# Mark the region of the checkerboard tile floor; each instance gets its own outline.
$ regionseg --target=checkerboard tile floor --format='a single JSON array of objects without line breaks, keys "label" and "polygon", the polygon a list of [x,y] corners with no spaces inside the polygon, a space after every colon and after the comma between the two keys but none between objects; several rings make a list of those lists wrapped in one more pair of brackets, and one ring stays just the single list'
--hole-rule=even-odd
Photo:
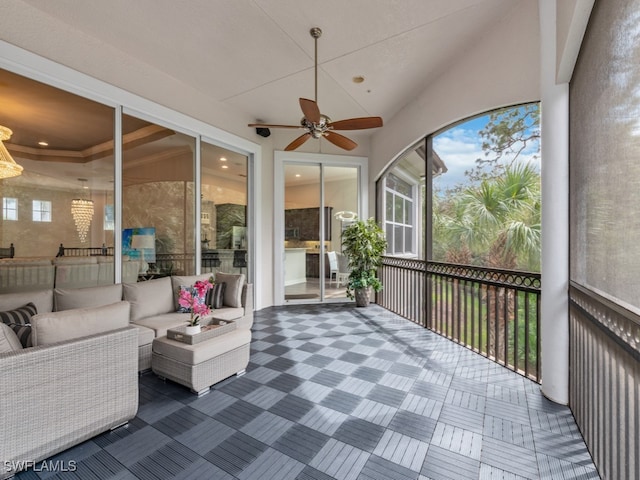
[{"label": "checkerboard tile floor", "polygon": [[250,363],[245,376],[230,378],[214,386],[209,394],[198,398],[179,385],[162,381],[149,372],[140,378],[140,406],[137,417],[125,428],[106,433],[52,458],[79,463],[76,473],[52,474],[25,471],[17,478],[144,479],[224,479],[295,480],[360,479],[384,480],[497,479],[599,479],[598,475],[569,410],[543,399],[538,385],[377,306],[361,309],[346,305],[300,305],[265,309],[256,314]]}]

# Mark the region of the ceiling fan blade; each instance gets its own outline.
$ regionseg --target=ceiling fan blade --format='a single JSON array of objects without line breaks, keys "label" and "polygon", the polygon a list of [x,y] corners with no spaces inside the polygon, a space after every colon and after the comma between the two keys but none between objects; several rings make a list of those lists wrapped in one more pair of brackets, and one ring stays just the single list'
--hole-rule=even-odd
[{"label": "ceiling fan blade", "polygon": [[304,134],[297,138],[287,146],[284,150],[286,151],[290,151],[294,150],[303,144],[312,136],[308,132]]},{"label": "ceiling fan blade", "polygon": [[353,150],[358,144],[346,137],[337,133],[331,131],[327,131],[324,135],[328,141],[341,148],[347,150]]},{"label": "ceiling fan blade", "polygon": [[362,117],[360,118],[353,118],[329,123],[329,127],[335,130],[354,130],[374,128],[381,127],[383,126],[383,122],[381,117]]},{"label": "ceiling fan blade", "polygon": [[248,124],[249,127],[254,127],[275,128],[292,128],[290,129],[299,128],[303,128],[302,125],[289,125],[269,124],[262,124],[256,123],[254,124]]},{"label": "ceiling fan blade", "polygon": [[312,123],[319,124],[321,116],[319,108],[315,101],[303,98],[299,99],[300,106],[305,118]]}]

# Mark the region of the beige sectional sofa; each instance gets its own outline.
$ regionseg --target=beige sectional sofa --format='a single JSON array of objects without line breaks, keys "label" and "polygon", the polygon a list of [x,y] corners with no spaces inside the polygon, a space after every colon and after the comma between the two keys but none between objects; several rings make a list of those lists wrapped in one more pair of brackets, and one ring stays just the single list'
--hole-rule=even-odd
[{"label": "beige sectional sofa", "polygon": [[55,273],[55,268],[50,258],[5,258],[0,260],[0,293],[9,293],[16,292],[35,291],[45,289],[51,289],[54,287]]},{"label": "beige sectional sofa", "polygon": [[[0,312],[9,312],[33,303],[38,313],[31,318],[31,336],[35,347],[24,348],[11,328],[0,321],[0,404],[17,408],[0,408],[0,461],[22,460],[39,461],[127,421],[135,416],[138,404],[137,373],[151,368],[153,340],[165,336],[169,328],[185,325],[189,317],[189,313],[177,313],[177,291],[180,285],[190,285],[211,275],[168,277],[142,282],[78,288],[61,288],[0,294]],[[243,371],[247,365],[253,315],[252,285],[245,283],[244,275],[216,274],[216,282],[227,282],[223,308],[213,310],[203,323],[213,320],[235,320],[238,330],[216,338],[210,363],[221,362],[225,377]],[[0,463],[0,479],[13,473],[3,470]],[[241,343],[244,355],[227,354],[236,351]]]},{"label": "beige sectional sofa", "polygon": [[[123,284],[123,293],[122,298],[131,303],[131,322],[139,331],[140,344],[139,369],[143,371],[151,367],[152,342],[154,338],[166,336],[168,329],[186,324],[189,314],[178,313],[177,291],[181,285],[193,285],[195,281],[209,279],[210,273],[198,276],[173,276],[132,284]],[[253,324],[253,286],[244,282],[244,275],[225,274],[218,272],[216,276],[216,282],[226,282],[228,287],[225,291],[225,299],[223,308],[213,310],[203,323],[213,320],[232,320],[236,322],[239,330],[250,331]],[[244,369],[246,367],[238,368],[236,372]],[[231,282],[236,287],[230,287]]]},{"label": "beige sectional sofa", "polygon": [[121,301],[112,306],[53,313],[53,290],[0,295],[0,310],[4,312],[14,310],[32,301],[41,312],[31,318],[33,347],[23,349],[10,327],[0,322],[0,379],[2,386],[0,394],[0,455],[0,478],[11,477],[19,467],[17,462],[35,462],[40,461],[109,429],[125,423],[136,415],[138,404],[138,335],[136,329],[129,325],[129,304]]},{"label": "beige sectional sofa", "polygon": [[[114,274],[114,256],[71,256],[70,257],[42,258],[14,258],[0,259],[0,294],[5,293],[32,291],[50,288],[80,288],[89,286],[108,285],[113,284]],[[122,264],[122,276],[123,282],[136,282],[138,277],[139,261],[125,259]]]}]

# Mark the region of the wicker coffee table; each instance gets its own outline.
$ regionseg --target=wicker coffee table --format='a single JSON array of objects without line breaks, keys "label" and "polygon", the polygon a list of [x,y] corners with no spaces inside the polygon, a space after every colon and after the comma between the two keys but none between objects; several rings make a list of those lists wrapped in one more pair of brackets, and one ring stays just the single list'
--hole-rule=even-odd
[{"label": "wicker coffee table", "polygon": [[210,386],[234,374],[243,374],[249,360],[249,351],[252,332],[248,329],[237,329],[235,322],[228,322],[224,325],[215,324],[196,335],[185,335],[183,326],[169,330],[166,336],[153,339],[152,370],[160,377],[174,381],[189,388],[200,396],[209,392]]}]

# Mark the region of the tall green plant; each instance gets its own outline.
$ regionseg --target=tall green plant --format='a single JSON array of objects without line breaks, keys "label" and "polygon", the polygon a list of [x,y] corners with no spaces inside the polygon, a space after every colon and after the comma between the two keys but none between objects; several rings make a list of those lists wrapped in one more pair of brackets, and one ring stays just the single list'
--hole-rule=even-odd
[{"label": "tall green plant", "polygon": [[376,274],[382,260],[382,256],[386,250],[387,244],[384,232],[372,217],[367,220],[358,220],[349,225],[344,231],[342,237],[343,253],[347,256],[351,270],[347,286],[347,295],[350,299],[354,299],[354,290],[371,287],[376,293],[382,289],[382,285]]}]

